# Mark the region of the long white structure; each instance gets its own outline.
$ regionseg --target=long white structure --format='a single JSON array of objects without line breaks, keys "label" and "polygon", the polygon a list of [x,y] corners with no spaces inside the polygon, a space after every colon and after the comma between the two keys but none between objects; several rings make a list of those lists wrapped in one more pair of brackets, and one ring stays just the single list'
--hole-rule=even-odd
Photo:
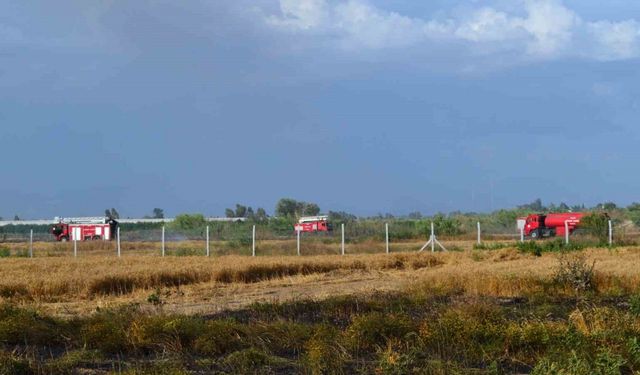
[{"label": "long white structure", "polygon": [[[13,225],[28,225],[32,226],[43,225],[50,225],[59,223],[59,218],[57,219],[55,218],[50,220],[30,220],[8,221],[0,221],[0,227],[4,226]],[[122,224],[149,223],[167,223],[172,222],[176,219],[172,218],[156,219],[150,218],[134,219],[129,218],[125,219],[117,219],[118,222]],[[215,217],[204,218],[209,222],[239,222],[246,221],[246,218],[237,218]]]}]

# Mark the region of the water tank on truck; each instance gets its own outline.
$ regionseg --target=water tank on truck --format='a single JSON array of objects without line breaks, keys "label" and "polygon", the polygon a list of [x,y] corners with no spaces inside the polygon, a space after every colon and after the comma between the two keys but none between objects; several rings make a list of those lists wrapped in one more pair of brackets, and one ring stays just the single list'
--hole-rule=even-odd
[{"label": "water tank on truck", "polygon": [[523,227],[524,235],[533,239],[545,237],[564,236],[567,228],[569,230],[569,234],[572,234],[580,225],[582,218],[587,214],[578,212],[579,213],[559,213],[537,214],[529,214],[524,220],[524,225]]}]

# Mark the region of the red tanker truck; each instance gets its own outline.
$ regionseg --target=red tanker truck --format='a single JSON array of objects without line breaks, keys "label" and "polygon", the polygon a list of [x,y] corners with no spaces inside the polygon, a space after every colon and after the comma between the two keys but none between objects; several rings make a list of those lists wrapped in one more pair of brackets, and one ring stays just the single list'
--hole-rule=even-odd
[{"label": "red tanker truck", "polygon": [[577,212],[579,213],[559,213],[537,214],[531,214],[524,218],[519,218],[519,227],[522,227],[525,236],[535,239],[545,237],[564,236],[567,227],[570,235],[572,233],[580,226],[581,219],[587,214]]}]

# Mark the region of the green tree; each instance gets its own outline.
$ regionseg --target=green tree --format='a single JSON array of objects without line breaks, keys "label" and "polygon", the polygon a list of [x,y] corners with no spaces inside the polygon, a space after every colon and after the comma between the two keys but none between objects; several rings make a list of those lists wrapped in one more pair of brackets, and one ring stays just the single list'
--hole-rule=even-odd
[{"label": "green tree", "polygon": [[164,217],[164,213],[163,209],[159,208],[154,208],[153,211],[153,218],[158,219],[163,219]]},{"label": "green tree", "polygon": [[313,203],[301,202],[303,203],[302,214],[305,216],[314,216],[319,215],[320,211],[320,207],[317,204]]},{"label": "green tree", "polygon": [[247,207],[243,205],[239,204],[236,204],[235,213],[236,217],[241,217],[243,218],[247,216]]},{"label": "green tree", "polygon": [[601,209],[605,211],[612,211],[617,209],[617,205],[613,202],[606,202],[598,204],[596,208]]},{"label": "green tree", "polygon": [[353,222],[357,220],[357,218],[355,215],[342,211],[329,211],[329,221],[332,223],[337,224]]},{"label": "green tree", "polygon": [[597,237],[600,242],[606,242],[608,238],[608,221],[610,220],[609,216],[605,213],[591,213],[591,214],[584,216],[581,221],[582,227],[584,229],[593,236]]},{"label": "green tree", "polygon": [[320,207],[316,204],[302,201],[298,201],[294,199],[288,198],[282,198],[277,203],[275,211],[277,216],[295,218],[293,217],[306,216],[314,216],[320,214]]},{"label": "green tree", "polygon": [[640,225],[640,203],[635,202],[633,203],[627,207],[628,215],[629,219],[636,225]]},{"label": "green tree", "polygon": [[[457,235],[462,233],[460,220],[454,217],[446,216],[442,214],[437,214],[432,218],[436,232],[436,234],[449,235]],[[430,224],[428,224],[427,230],[430,234]]]},{"label": "green tree", "polygon": [[540,198],[538,198],[531,203],[518,206],[519,209],[534,211],[537,212],[542,212],[546,210]]},{"label": "green tree", "polygon": [[225,216],[228,218],[234,218],[235,216],[235,211],[232,209],[229,208],[225,209]]},{"label": "green tree", "polygon": [[202,228],[206,226],[207,222],[203,214],[181,214],[176,216],[175,220],[171,223],[171,227],[182,230],[190,230]]},{"label": "green tree", "polygon": [[268,216],[264,208],[258,208],[256,211],[255,216],[255,220],[258,221],[266,221],[268,218]]},{"label": "green tree", "polygon": [[110,219],[119,219],[120,217],[119,213],[118,212],[115,208],[110,208],[112,209],[106,209],[105,212],[105,216],[109,218]]},{"label": "green tree", "polygon": [[283,217],[297,217],[296,211],[298,207],[298,203],[295,199],[287,198],[283,198],[278,201],[276,205],[275,212],[276,216]]}]

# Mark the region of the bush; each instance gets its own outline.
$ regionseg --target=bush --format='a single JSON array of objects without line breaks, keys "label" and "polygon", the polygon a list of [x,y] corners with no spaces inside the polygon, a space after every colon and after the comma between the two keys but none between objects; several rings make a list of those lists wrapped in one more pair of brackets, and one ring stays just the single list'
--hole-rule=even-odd
[{"label": "bush", "polygon": [[[455,217],[447,216],[441,214],[437,214],[431,219],[434,225],[434,229],[438,235],[452,236],[462,234],[461,223],[459,219]],[[429,236],[431,228],[431,222],[426,221],[428,222],[424,222],[426,235]]]},{"label": "bush", "polygon": [[105,353],[114,354],[127,352],[130,347],[128,340],[128,330],[136,312],[132,307],[119,309],[111,310],[101,310],[89,318],[83,325],[81,331],[82,341],[86,347],[99,350]]},{"label": "bush", "polygon": [[581,227],[588,233],[594,236],[598,239],[600,243],[607,243],[608,237],[608,223],[610,219],[608,215],[604,213],[592,213],[582,218],[581,223]]},{"label": "bush", "polygon": [[30,367],[28,361],[0,351],[0,374],[3,375],[26,375],[36,373]]},{"label": "bush", "polygon": [[189,352],[193,346],[196,339],[202,331],[205,323],[199,318],[187,316],[167,316],[163,315],[153,316],[140,315],[132,322],[129,334],[131,345],[135,348],[146,352],[151,351],[181,354]]},{"label": "bush", "polygon": [[350,346],[356,349],[369,350],[374,350],[385,345],[388,339],[393,338],[402,338],[407,334],[416,330],[410,319],[406,315],[386,314],[377,312],[373,312],[368,314],[354,317],[351,324],[345,333]]},{"label": "bush", "polygon": [[51,318],[41,316],[34,310],[18,308],[3,304],[0,308],[0,344],[17,345],[54,345],[62,343],[64,339],[63,323]]},{"label": "bush", "polygon": [[8,247],[4,246],[0,246],[0,258],[10,257],[11,253],[10,249]]},{"label": "bush", "polygon": [[479,244],[477,244],[477,243],[473,245],[473,249],[476,250],[499,250],[505,248],[514,246],[514,244],[512,243],[503,243],[499,242],[487,243],[483,242]]},{"label": "bush", "polygon": [[[51,360],[47,362],[45,367],[47,373],[64,374],[75,374],[79,367],[84,366],[91,367],[103,359],[99,352],[95,351],[78,350],[76,351],[71,351],[66,353],[62,356]],[[1,370],[0,374],[2,374]]]},{"label": "bush", "polygon": [[245,340],[246,334],[242,325],[230,320],[213,320],[206,323],[198,336],[194,342],[194,348],[197,353],[208,356],[216,356],[223,355],[249,347]]},{"label": "bush", "polygon": [[314,334],[305,344],[305,351],[306,353],[304,361],[306,366],[311,374],[339,374],[343,373],[348,355],[342,343],[342,338],[338,330],[328,325],[322,325],[317,327]]},{"label": "bush", "polygon": [[588,264],[585,256],[581,255],[576,255],[571,257],[563,256],[559,258],[559,263],[554,276],[554,281],[558,284],[572,288],[577,293],[578,293],[594,289],[594,273],[595,261],[590,265]]},{"label": "bush", "polygon": [[181,214],[176,216],[174,221],[170,224],[170,228],[181,230],[190,230],[202,228],[206,226],[207,222],[205,218],[202,214]]},{"label": "bush", "polygon": [[556,240],[536,241],[531,241],[519,242],[517,245],[518,250],[525,253],[530,253],[539,256],[545,252],[555,252],[572,251],[576,251],[584,249],[585,245],[580,243],[572,242],[567,244],[561,239],[554,239]]},{"label": "bush", "polygon": [[263,352],[253,348],[235,352],[226,357],[223,362],[224,367],[231,373],[240,374],[249,374],[272,373],[277,372],[269,369],[276,367],[286,367],[285,361],[279,358],[271,356]]}]

